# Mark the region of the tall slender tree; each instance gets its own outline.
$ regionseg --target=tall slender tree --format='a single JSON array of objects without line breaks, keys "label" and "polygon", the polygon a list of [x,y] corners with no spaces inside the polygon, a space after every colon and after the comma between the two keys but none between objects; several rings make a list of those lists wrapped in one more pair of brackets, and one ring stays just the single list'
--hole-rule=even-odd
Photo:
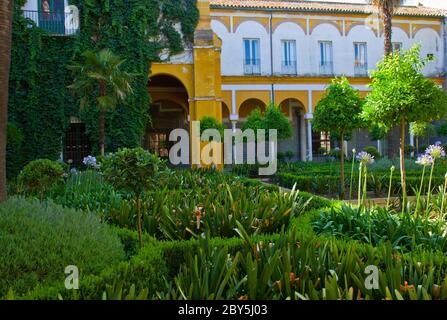
[{"label": "tall slender tree", "polygon": [[107,111],[115,108],[119,102],[124,102],[127,96],[132,93],[131,83],[133,75],[122,70],[122,66],[125,61],[108,49],[104,49],[99,52],[87,51],[82,55],[85,59],[84,63],[71,66],[68,67],[73,73],[75,78],[73,84],[68,87],[72,89],[80,96],[81,100],[80,106],[83,108],[88,105],[90,97],[97,93],[96,100],[97,106],[99,110],[99,147],[102,156],[105,152],[105,119]]},{"label": "tall slender tree", "polygon": [[329,132],[338,139],[341,151],[340,172],[340,198],[345,199],[345,151],[344,142],[346,137],[351,135],[353,130],[361,127],[363,122],[360,116],[363,102],[358,91],[351,86],[347,78],[339,78],[333,79],[331,85],[327,87],[326,92],[322,99],[317,104],[312,122],[313,129],[317,132]]},{"label": "tall slender tree", "polygon": [[447,94],[432,80],[425,78],[422,71],[429,60],[420,58],[420,44],[407,51],[399,54],[395,53],[387,56],[377,65],[377,70],[372,73],[371,93],[367,96],[362,115],[365,120],[388,130],[397,126],[400,128],[400,155],[401,181],[403,204],[405,204],[407,192],[405,170],[405,138],[407,126],[413,122],[430,122],[444,118],[447,113]]},{"label": "tall slender tree", "polygon": [[13,0],[2,0],[0,3],[0,202],[5,201],[7,196],[6,185],[6,138],[7,116],[7,112],[9,88],[9,74],[11,58],[12,19],[13,13]]},{"label": "tall slender tree", "polygon": [[[370,0],[370,3],[374,6],[379,10],[382,21],[384,28],[383,32],[384,34],[384,55],[387,56],[393,52],[392,41],[392,20],[395,10],[400,4],[402,0]],[[394,132],[390,131],[388,134],[388,146],[387,151],[389,159],[394,156],[394,151],[396,147],[393,143]]]},{"label": "tall slender tree", "polygon": [[400,6],[401,0],[370,0],[372,5],[378,8],[383,23],[384,29],[384,52],[385,56],[390,54],[393,50],[392,45],[392,19],[395,12],[396,7]]}]

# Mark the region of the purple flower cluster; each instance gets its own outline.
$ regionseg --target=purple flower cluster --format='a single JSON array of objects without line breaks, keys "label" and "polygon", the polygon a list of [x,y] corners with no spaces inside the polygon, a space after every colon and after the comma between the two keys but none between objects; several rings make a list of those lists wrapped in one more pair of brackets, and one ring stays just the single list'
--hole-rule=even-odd
[{"label": "purple flower cluster", "polygon": [[418,164],[424,166],[428,166],[433,164],[433,157],[428,154],[423,154],[419,156],[416,162]]},{"label": "purple flower cluster", "polygon": [[419,156],[416,162],[416,163],[421,165],[424,166],[428,166],[433,164],[435,160],[446,156],[446,153],[443,147],[440,142],[436,142],[434,145],[430,145],[425,151],[425,153]]},{"label": "purple flower cluster", "polygon": [[360,162],[367,165],[369,164],[373,164],[375,160],[374,158],[375,157],[370,154],[364,151],[358,153],[356,157]]},{"label": "purple flower cluster", "polygon": [[98,167],[97,161],[95,157],[91,156],[88,156],[83,159],[83,164],[88,167],[91,168],[97,169]]},{"label": "purple flower cluster", "polygon": [[431,145],[426,149],[425,154],[429,155],[434,159],[439,159],[437,158],[445,157],[446,155],[445,151],[440,142],[438,142],[434,145]]}]

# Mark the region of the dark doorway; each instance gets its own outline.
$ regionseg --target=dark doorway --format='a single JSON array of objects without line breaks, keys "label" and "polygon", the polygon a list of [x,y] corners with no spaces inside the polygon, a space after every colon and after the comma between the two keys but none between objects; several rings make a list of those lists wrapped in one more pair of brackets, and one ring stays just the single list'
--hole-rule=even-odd
[{"label": "dark doorway", "polygon": [[71,163],[73,167],[78,167],[82,165],[82,162],[85,156],[91,155],[92,150],[90,140],[86,133],[86,128],[84,123],[71,123],[65,136],[63,158],[66,163]]}]

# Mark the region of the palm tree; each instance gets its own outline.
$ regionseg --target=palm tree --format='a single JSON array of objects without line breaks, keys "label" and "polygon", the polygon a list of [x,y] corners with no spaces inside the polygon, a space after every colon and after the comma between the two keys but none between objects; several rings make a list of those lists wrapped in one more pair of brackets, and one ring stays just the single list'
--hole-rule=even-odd
[{"label": "palm tree", "polygon": [[99,52],[87,51],[82,54],[85,59],[84,64],[78,64],[68,67],[74,74],[74,83],[68,87],[72,89],[81,97],[80,104],[81,109],[87,105],[91,96],[98,92],[96,99],[97,106],[99,110],[99,146],[102,157],[105,151],[105,118],[107,111],[114,109],[119,102],[125,102],[126,97],[133,92],[131,85],[133,75],[122,70],[122,65],[125,61],[108,49],[104,49]]},{"label": "palm tree", "polygon": [[[384,56],[390,55],[393,51],[392,42],[392,20],[395,9],[397,7],[401,4],[401,0],[370,0],[370,3],[378,9],[380,13],[384,27]],[[391,158],[394,156],[394,151],[396,146],[394,146],[393,141],[394,132],[390,131],[388,134],[388,157]]]},{"label": "palm tree", "polygon": [[392,21],[393,15],[395,11],[395,8],[399,6],[402,0],[370,0],[373,6],[377,7],[379,9],[384,27],[384,46],[385,56],[391,54],[393,50],[392,45]]},{"label": "palm tree", "polygon": [[13,0],[2,0],[0,3],[0,202],[5,201],[7,196],[6,185],[6,136],[7,116],[7,112],[9,88],[9,74],[11,58],[12,19],[13,13]]}]

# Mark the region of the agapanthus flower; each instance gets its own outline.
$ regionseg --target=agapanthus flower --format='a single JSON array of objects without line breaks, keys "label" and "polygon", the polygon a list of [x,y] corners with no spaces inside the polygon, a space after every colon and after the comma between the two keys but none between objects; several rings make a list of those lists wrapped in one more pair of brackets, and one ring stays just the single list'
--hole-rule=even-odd
[{"label": "agapanthus flower", "polygon": [[447,156],[446,155],[444,148],[439,144],[440,145],[436,144],[435,145],[431,145],[427,148],[425,152],[426,154],[431,156],[433,159],[437,159],[443,157]]},{"label": "agapanthus flower", "polygon": [[92,156],[88,156],[83,159],[83,163],[85,166],[95,168],[95,169],[99,167],[98,166],[96,158]]},{"label": "agapanthus flower", "polygon": [[358,153],[356,157],[360,162],[367,165],[369,164],[373,164],[375,160],[374,158],[375,157],[370,154],[364,151]]},{"label": "agapanthus flower", "polygon": [[434,160],[432,156],[428,154],[422,154],[424,155],[420,155],[417,160],[416,163],[423,166],[428,166],[433,164],[433,160]]}]

